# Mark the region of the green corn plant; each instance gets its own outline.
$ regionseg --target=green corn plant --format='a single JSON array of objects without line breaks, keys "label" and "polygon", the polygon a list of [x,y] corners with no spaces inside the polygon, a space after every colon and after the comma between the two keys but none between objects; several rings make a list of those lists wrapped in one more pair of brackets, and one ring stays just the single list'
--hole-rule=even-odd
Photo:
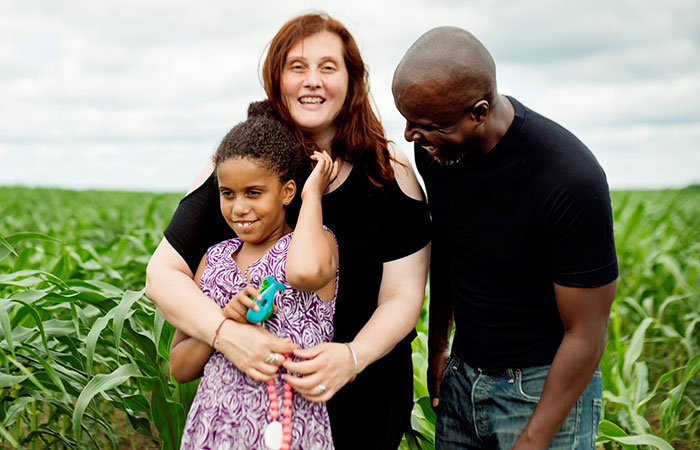
[{"label": "green corn plant", "polygon": [[[0,408],[0,419],[3,427],[19,445],[41,442],[41,448],[61,445],[70,448],[118,447],[118,440],[132,432],[140,433],[156,446],[162,441],[164,448],[177,448],[186,410],[177,402],[172,400],[174,393],[167,371],[166,351],[161,343],[170,337],[161,328],[159,337],[154,331],[158,316],[153,306],[142,297],[143,291],[125,291],[103,282],[50,280],[50,286],[33,271],[4,274],[0,280],[0,287],[23,285],[30,279],[37,285],[3,297],[0,319],[4,347],[0,390],[5,400]],[[125,416],[132,428],[118,431],[112,421],[105,417],[105,410],[112,416]],[[36,409],[48,416],[42,424],[37,418]]]},{"label": "green corn plant", "polygon": [[[10,448],[122,448],[126,441],[134,448],[178,448],[186,411],[179,400],[191,401],[192,392],[170,383],[167,364],[167,349],[172,330],[143,296],[145,266],[177,199],[173,196],[89,192],[76,196],[73,192],[15,189],[12,195],[1,196],[13,200],[10,205],[0,203],[0,351],[0,435]],[[111,197],[115,200],[104,205],[103,210],[94,207],[98,198]],[[76,212],[77,219],[65,211]],[[132,207],[143,202],[144,208]],[[151,228],[143,227],[149,221]]]},{"label": "green corn plant", "polygon": [[[179,194],[163,194],[0,187],[0,414],[0,448],[178,448],[184,421],[198,383],[176,384],[168,376],[168,347],[173,331],[142,294],[147,263],[179,199]],[[659,191],[620,191],[612,193],[616,241],[620,271],[617,296],[611,313],[608,344],[601,363],[604,386],[604,419],[599,427],[598,444],[604,448],[693,448],[700,423],[698,365],[700,338],[700,243],[697,224],[700,220],[700,186],[681,190]],[[413,345],[414,375],[414,406],[410,430],[405,434],[401,449],[433,449],[435,415],[428,398],[425,376],[427,361],[427,309],[422,311]]]}]

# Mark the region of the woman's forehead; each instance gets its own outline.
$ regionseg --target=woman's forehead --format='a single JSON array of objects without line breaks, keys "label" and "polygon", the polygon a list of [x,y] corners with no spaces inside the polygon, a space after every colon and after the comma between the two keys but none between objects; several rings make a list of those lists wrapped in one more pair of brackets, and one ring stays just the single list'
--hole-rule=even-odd
[{"label": "woman's forehead", "polygon": [[344,46],[342,39],[334,32],[324,30],[308,36],[301,37],[292,45],[287,54],[286,59],[295,58],[303,58],[308,56],[334,58],[343,58]]}]

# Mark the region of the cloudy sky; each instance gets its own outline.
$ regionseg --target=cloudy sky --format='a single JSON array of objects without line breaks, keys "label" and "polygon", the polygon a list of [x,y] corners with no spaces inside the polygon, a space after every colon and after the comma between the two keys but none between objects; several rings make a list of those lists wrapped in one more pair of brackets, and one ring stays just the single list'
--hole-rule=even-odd
[{"label": "cloudy sky", "polygon": [[458,26],[473,32],[491,51],[497,64],[499,89],[569,128],[591,148],[606,171],[611,188],[645,188],[678,187],[700,182],[700,4],[697,0],[637,1],[632,0],[428,1],[326,0],[322,2],[193,0],[1,0],[0,5],[0,184],[184,192],[230,127],[244,118],[247,102],[263,98],[259,70],[267,43],[283,23],[300,13],[319,8],[342,21],[355,36],[369,69],[373,95],[388,135],[409,155],[412,147],[403,140],[403,120],[394,107],[389,87],[393,70],[407,48],[422,33],[439,24]]}]

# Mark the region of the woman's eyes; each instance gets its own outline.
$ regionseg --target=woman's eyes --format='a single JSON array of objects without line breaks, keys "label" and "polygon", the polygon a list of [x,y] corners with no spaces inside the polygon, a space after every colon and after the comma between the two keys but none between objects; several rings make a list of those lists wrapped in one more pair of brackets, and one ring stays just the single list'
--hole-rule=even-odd
[{"label": "woman's eyes", "polygon": [[[300,63],[293,63],[288,66],[289,70],[296,72],[302,72],[307,70],[308,66],[304,64]],[[325,64],[320,67],[320,71],[327,73],[331,73],[337,71],[337,66],[334,64]]]}]

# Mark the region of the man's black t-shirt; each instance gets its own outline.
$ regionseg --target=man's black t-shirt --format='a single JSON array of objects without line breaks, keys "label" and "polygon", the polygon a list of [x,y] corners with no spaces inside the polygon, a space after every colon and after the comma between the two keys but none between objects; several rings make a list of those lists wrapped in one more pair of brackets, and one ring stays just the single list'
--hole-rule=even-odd
[{"label": "man's black t-shirt", "polygon": [[440,165],[421,146],[415,145],[416,164],[425,182],[434,228],[433,245],[447,251],[450,285],[454,303],[456,328],[453,349],[456,355],[472,366],[493,369],[537,366],[551,363],[563,336],[563,328],[554,296],[553,283],[571,287],[597,287],[613,281],[618,276],[609,192],[604,172],[590,151],[567,130],[509,98],[515,110],[513,123],[498,144],[485,156],[474,159],[465,159],[453,165]]}]

